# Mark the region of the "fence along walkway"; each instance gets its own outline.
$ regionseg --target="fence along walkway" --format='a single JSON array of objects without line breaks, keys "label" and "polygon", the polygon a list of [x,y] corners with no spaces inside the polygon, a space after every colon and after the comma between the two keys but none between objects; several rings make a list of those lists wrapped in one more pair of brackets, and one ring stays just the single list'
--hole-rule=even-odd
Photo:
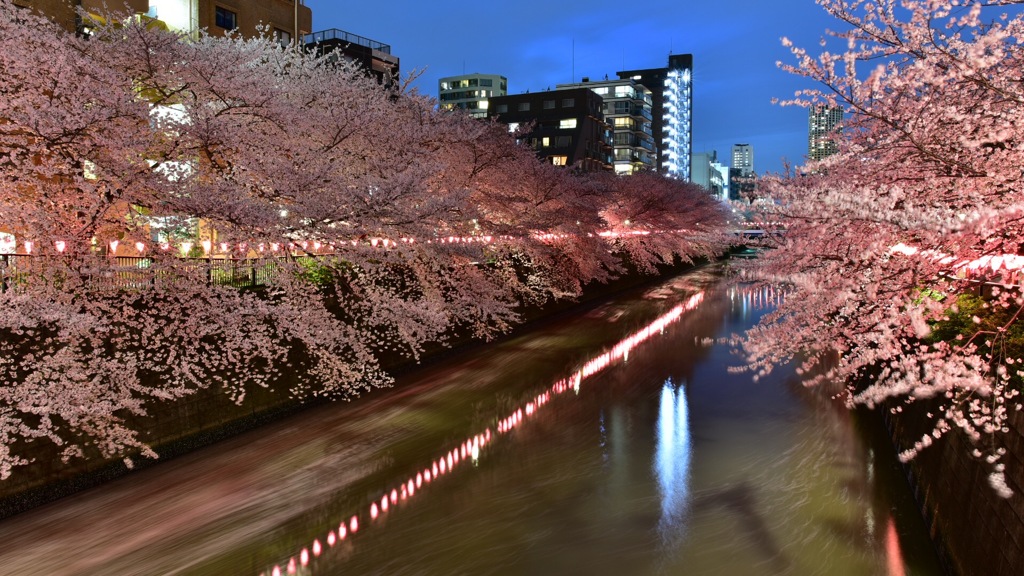
[{"label": "fence along walkway", "polygon": [[[95,267],[88,268],[88,259],[84,260],[81,273],[90,287],[98,290],[168,288],[180,282],[192,282],[241,288],[253,288],[270,284],[280,271],[283,256],[268,256],[235,258],[217,257],[206,258],[130,256],[95,256]],[[0,254],[0,293],[19,290],[36,280],[60,273],[59,259],[64,257],[21,254]],[[309,256],[289,257],[300,264],[307,260],[313,262],[316,258]]]}]

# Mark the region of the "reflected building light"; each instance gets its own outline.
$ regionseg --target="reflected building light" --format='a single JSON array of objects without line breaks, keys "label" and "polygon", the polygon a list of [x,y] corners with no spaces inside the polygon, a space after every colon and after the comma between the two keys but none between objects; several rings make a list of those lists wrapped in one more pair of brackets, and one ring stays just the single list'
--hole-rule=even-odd
[{"label": "reflected building light", "polygon": [[659,521],[659,530],[665,538],[680,532],[685,526],[685,514],[689,504],[689,482],[691,458],[691,438],[688,417],[688,407],[685,386],[676,386],[670,378],[663,385],[659,406],[659,415],[656,433],[657,442],[654,465],[661,495],[661,517]]},{"label": "reflected building light", "polygon": [[[373,521],[399,504],[425,492],[417,489],[452,472],[463,462],[477,464],[481,452],[499,435],[508,434],[541,411],[554,396],[572,390],[578,395],[583,380],[624,359],[630,350],[654,336],[662,334],[667,326],[678,321],[685,312],[695,309],[703,302],[704,296],[702,292],[692,296],[641,330],[624,339],[609,350],[589,360],[574,374],[555,383],[498,421],[494,428],[495,433],[489,428],[465,440],[433,460],[427,467],[396,483],[396,487],[382,492],[379,500],[375,498],[367,504],[363,512],[352,515],[347,524],[343,521],[339,523],[337,537],[332,530],[324,536],[329,546],[356,533],[360,526],[360,518],[368,517]],[[677,471],[670,482],[678,492],[679,486],[686,490],[685,479],[688,475],[690,445],[685,391],[679,390],[672,401],[673,429],[681,428],[681,432],[672,434],[673,450],[685,451],[685,460],[673,465]],[[298,563],[304,568],[310,561],[309,548],[303,547],[285,563],[289,574],[295,573]],[[281,564],[277,564],[267,572],[260,572],[261,576],[281,574]],[[319,536],[312,545],[315,551],[319,546]],[[670,381],[665,385],[671,387]]]}]

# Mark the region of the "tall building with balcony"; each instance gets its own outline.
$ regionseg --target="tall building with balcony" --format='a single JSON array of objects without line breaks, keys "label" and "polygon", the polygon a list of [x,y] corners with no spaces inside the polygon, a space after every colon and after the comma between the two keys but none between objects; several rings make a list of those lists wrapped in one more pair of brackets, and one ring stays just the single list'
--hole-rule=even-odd
[{"label": "tall building with balcony", "polygon": [[554,165],[567,166],[583,172],[612,171],[612,128],[605,122],[602,97],[587,88],[579,88],[493,97],[490,102],[489,114],[514,130],[520,126],[533,122],[533,128],[531,132],[522,136],[536,151],[539,157]]},{"label": "tall building with balcony", "polygon": [[825,105],[816,105],[809,108],[808,144],[808,158],[812,161],[818,161],[838,152],[838,145],[835,139],[840,130],[843,117],[843,108]]},{"label": "tall building with balcony", "polygon": [[[15,4],[43,14],[70,32],[87,33],[90,26],[103,21],[103,13],[108,10],[116,12],[129,10],[138,16],[156,21],[170,29],[193,34],[204,28],[214,35],[223,34],[233,30],[245,37],[254,37],[260,33],[257,27],[266,26],[278,41],[287,43],[309,32],[312,27],[312,13],[302,0],[129,0],[125,1],[91,0],[14,0]],[[84,17],[76,11],[79,6],[85,11]]]},{"label": "tall building with balcony", "polygon": [[490,115],[489,106],[490,98],[508,95],[508,83],[506,77],[498,75],[474,73],[440,78],[438,86],[438,95],[439,107],[446,110],[457,109],[464,109],[471,115],[478,118],[483,118]]},{"label": "tall building with balcony", "polygon": [[655,169],[657,165],[657,154],[652,129],[652,101],[651,90],[632,79],[616,79],[591,82],[587,77],[581,83],[561,84],[556,86],[556,90],[571,90],[583,88],[591,90],[603,99],[603,109],[605,120],[613,129],[613,160],[615,173],[621,175],[632,174],[639,171]]},{"label": "tall building with balcony", "polygon": [[355,63],[382,83],[390,84],[396,80],[400,72],[400,58],[391,54],[391,46],[368,38],[337,29],[330,29],[303,36],[303,42],[307,50],[339,60],[344,60]]},{"label": "tall building with balcony", "polygon": [[647,69],[621,71],[617,73],[620,79],[631,79],[651,89],[652,109],[652,132],[657,152],[657,165],[660,172],[687,181],[691,181],[692,161],[693,92],[693,54],[669,55],[667,67]]}]

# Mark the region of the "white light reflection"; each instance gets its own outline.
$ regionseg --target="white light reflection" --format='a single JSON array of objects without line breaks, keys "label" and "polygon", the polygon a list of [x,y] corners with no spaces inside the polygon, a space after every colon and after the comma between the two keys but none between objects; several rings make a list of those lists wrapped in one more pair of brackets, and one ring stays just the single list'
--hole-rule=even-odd
[{"label": "white light reflection", "polygon": [[[583,381],[617,362],[624,361],[629,351],[654,336],[663,334],[665,327],[678,321],[686,311],[694,310],[702,303],[704,296],[702,292],[692,296],[652,322],[644,328],[622,340],[609,350],[591,359],[572,375],[557,382],[499,420],[493,428],[489,427],[434,459],[420,471],[396,483],[390,491],[383,490],[379,499],[373,499],[358,513],[353,514],[349,519],[338,522],[337,528],[327,527],[324,536],[329,548],[356,533],[365,519],[363,526],[379,525],[376,520],[396,507],[400,503],[424,493],[420,488],[449,474],[463,462],[471,462],[476,465],[481,452],[500,436],[509,434],[528,419],[537,415],[553,397],[572,390],[578,395]],[[690,444],[685,393],[681,390],[673,395],[673,428],[681,431],[670,436],[675,439],[672,450],[685,452],[685,460],[676,463],[667,485],[672,486],[677,494],[681,486],[685,493],[672,496],[683,503],[686,499]],[[275,565],[267,572],[260,572],[261,576],[276,576],[284,574],[296,574],[299,567],[304,568],[312,561],[308,548],[304,547],[297,553],[289,557],[287,561]],[[318,537],[312,542],[313,557],[318,557],[323,549]],[[685,442],[679,442],[679,433],[685,434]],[[671,388],[671,380],[665,385]]]},{"label": "white light reflection", "polygon": [[657,441],[654,465],[661,495],[661,517],[659,521],[659,531],[666,542],[682,535],[690,496],[689,481],[691,461],[691,442],[685,386],[676,386],[670,378],[663,385],[659,407],[659,416],[656,433]]}]

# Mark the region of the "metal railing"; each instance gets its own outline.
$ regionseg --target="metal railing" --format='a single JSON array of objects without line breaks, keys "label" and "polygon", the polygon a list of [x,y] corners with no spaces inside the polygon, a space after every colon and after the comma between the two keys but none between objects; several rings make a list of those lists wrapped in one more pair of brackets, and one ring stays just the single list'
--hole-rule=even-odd
[{"label": "metal railing", "polygon": [[311,44],[334,40],[366,47],[388,54],[392,53],[390,45],[379,42],[338,29],[329,29],[323,31],[307,34],[302,37],[305,44]]}]

